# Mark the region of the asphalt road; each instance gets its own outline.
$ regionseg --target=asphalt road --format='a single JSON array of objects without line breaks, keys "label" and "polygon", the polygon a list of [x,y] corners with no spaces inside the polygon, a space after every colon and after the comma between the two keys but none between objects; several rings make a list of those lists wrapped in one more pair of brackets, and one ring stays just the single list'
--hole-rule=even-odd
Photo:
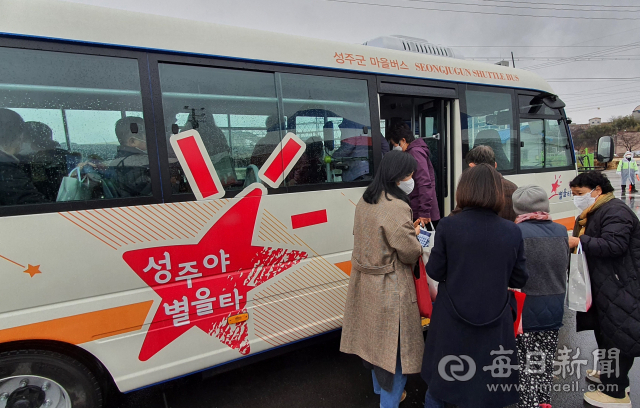
[{"label": "asphalt road", "polygon": [[[327,408],[341,407],[374,408],[379,406],[379,400],[373,392],[370,372],[364,368],[359,358],[339,353],[339,331],[302,344],[301,348],[248,366],[212,376],[197,374],[122,396],[118,404],[119,408],[238,408],[243,407],[278,408],[282,407]],[[592,353],[596,347],[592,332],[575,333],[575,314],[567,309],[565,316],[565,324],[560,332],[559,349],[566,347],[570,351],[565,371],[557,376],[552,401],[553,407],[591,407],[582,401],[582,395],[587,386],[584,377],[584,370],[593,366]],[[427,386],[418,375],[411,375],[408,380],[406,388],[408,395],[401,407],[422,407]],[[637,363],[631,373],[631,398],[634,405],[640,407],[640,363]],[[625,202],[640,215],[640,195],[626,193]],[[617,189],[616,196],[620,196],[619,177],[613,172],[606,172]]]}]

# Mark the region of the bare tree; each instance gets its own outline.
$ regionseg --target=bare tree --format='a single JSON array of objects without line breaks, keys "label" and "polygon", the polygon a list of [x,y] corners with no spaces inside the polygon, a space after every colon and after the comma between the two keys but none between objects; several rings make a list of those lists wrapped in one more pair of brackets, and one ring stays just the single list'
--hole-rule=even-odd
[{"label": "bare tree", "polygon": [[634,151],[640,144],[640,138],[638,137],[638,133],[634,132],[630,132],[620,131],[618,134],[618,143],[625,147],[626,151]]}]

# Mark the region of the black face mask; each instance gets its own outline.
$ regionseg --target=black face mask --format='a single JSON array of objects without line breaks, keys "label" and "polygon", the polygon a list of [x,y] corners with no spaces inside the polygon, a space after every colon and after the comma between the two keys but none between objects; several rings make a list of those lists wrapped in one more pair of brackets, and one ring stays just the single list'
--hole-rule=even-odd
[{"label": "black face mask", "polygon": [[631,161],[633,159],[630,157],[626,157],[627,161]]}]

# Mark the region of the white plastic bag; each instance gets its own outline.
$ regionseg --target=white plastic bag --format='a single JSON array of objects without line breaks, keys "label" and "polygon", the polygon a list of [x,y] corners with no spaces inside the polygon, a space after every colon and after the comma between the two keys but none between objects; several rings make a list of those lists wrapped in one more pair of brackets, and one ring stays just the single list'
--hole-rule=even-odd
[{"label": "white plastic bag", "polygon": [[581,244],[579,244],[576,253],[571,255],[569,277],[566,299],[566,303],[568,308],[575,311],[584,312],[588,311],[592,304],[592,296],[590,278],[587,262]]},{"label": "white plastic bag", "polygon": [[[82,178],[80,169],[76,166],[69,174],[69,175],[63,178],[61,183],[57,197],[57,202],[76,201],[82,201],[90,199],[91,195],[91,191],[89,185],[89,181],[87,177]],[[72,176],[75,171],[77,177]]]},{"label": "white plastic bag", "polygon": [[[428,245],[423,247],[422,252],[422,259],[425,266],[427,265],[431,251],[433,248],[435,241],[435,236],[436,232],[434,227],[432,223],[430,223],[431,229],[433,231],[429,231],[430,235]],[[438,286],[438,282],[434,280],[427,275],[428,285],[429,283],[429,289],[432,301],[435,301],[437,294]]]}]

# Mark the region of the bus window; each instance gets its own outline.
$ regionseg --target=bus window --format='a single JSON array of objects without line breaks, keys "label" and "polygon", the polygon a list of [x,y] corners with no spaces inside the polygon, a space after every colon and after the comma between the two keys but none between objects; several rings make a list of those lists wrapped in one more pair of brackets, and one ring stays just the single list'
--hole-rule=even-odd
[{"label": "bus window", "polygon": [[567,131],[562,119],[521,119],[520,124],[520,139],[521,143],[520,156],[520,167],[524,170],[531,169],[558,168],[570,166],[572,163],[572,159]]},{"label": "bus window", "polygon": [[516,139],[513,126],[513,107],[511,93],[474,91],[467,90],[466,94],[467,116],[467,124],[468,131],[467,138],[463,140],[464,154],[477,145],[486,145],[492,147],[495,153],[498,171],[515,171],[514,163]]},{"label": "bus window", "polygon": [[[171,136],[173,125],[177,125],[180,131],[195,129],[199,132],[221,182],[226,190],[239,190],[258,179],[257,172],[280,142],[282,137],[275,86],[275,74],[225,69],[167,64],[160,64],[160,78],[167,136]],[[175,153],[169,150],[169,162],[173,193],[190,193],[191,189],[175,157]]]},{"label": "bus window", "polygon": [[[19,114],[20,131],[0,130],[0,205],[9,205],[141,196],[148,196],[152,194],[148,159],[137,60],[20,49],[0,48],[0,107]],[[65,176],[81,180],[80,186],[72,192],[62,186]],[[140,124],[133,134],[127,114],[132,114]]]},{"label": "bus window", "polygon": [[363,80],[294,74],[280,74],[284,114],[287,119],[287,131],[295,133],[304,140],[307,146],[304,155],[288,177],[287,185],[300,185],[330,182],[345,182],[369,180],[373,177],[373,158],[369,104],[367,82]]}]

